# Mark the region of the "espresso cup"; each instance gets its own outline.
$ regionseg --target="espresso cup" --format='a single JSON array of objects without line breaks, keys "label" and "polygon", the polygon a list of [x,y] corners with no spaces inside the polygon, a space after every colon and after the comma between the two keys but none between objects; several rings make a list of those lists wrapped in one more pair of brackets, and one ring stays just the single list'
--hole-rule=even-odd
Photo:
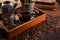
[{"label": "espresso cup", "polygon": [[19,18],[19,19],[21,22],[25,22],[29,21],[31,17],[30,18],[30,13],[28,12],[21,12]]}]

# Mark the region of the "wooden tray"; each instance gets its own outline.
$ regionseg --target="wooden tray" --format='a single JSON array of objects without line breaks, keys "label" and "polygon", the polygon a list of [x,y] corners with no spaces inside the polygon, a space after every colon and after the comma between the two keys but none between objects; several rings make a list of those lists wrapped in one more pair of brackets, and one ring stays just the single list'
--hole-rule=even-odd
[{"label": "wooden tray", "polygon": [[[19,34],[22,32],[23,32],[28,29],[32,27],[33,27],[39,23],[41,23],[41,22],[46,20],[46,15],[47,17],[46,13],[45,13],[41,10],[35,7],[36,14],[39,10],[39,12],[42,12],[42,14],[41,14],[35,18],[31,19],[31,20],[20,25],[16,27],[11,29],[12,30],[8,30],[5,26],[2,25],[2,27],[6,33],[8,38],[10,39]],[[37,9],[38,11],[36,11]],[[4,34],[3,33],[3,35],[4,35]]]},{"label": "wooden tray", "polygon": [[57,2],[53,3],[46,3],[40,2],[36,2],[35,6],[41,9],[46,9],[53,10],[57,8],[58,4]]}]

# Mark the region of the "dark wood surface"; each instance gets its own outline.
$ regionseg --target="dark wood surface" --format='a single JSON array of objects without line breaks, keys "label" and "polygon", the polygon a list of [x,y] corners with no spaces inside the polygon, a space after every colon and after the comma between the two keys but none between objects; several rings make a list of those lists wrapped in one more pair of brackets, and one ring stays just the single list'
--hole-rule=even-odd
[{"label": "dark wood surface", "polygon": [[[59,3],[55,11],[48,10],[44,10],[44,12],[45,12],[49,15],[53,16],[54,17],[59,16],[60,18],[60,5]],[[55,25],[57,25],[56,28],[60,28],[60,21]]]}]

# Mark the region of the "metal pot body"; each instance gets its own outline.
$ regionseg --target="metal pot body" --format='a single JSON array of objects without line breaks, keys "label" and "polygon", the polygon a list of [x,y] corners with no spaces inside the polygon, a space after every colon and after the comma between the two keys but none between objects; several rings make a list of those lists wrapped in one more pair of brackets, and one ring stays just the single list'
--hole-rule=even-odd
[{"label": "metal pot body", "polygon": [[22,2],[22,10],[24,11],[28,11],[26,12],[32,13],[34,9],[34,4],[36,3],[32,2],[34,3],[30,3],[24,4]]},{"label": "metal pot body", "polygon": [[12,24],[14,24],[14,9],[13,11],[14,7],[14,4],[13,4],[9,2],[6,2],[2,3],[2,7],[1,5],[3,14],[5,13],[9,15],[7,16],[3,16],[10,19],[7,19],[11,21],[9,22]]}]

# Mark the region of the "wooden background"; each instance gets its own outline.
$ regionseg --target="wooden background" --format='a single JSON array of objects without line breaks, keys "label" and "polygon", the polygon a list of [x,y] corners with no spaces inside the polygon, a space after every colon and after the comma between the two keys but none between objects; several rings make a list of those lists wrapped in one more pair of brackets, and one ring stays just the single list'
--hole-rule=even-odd
[{"label": "wooden background", "polygon": [[0,2],[8,1],[15,2],[14,0],[0,0]]},{"label": "wooden background", "polygon": [[[20,0],[18,0],[17,3],[18,4],[16,8],[21,7],[21,3]],[[9,1],[16,3],[14,0],[0,0],[0,2]]]}]

